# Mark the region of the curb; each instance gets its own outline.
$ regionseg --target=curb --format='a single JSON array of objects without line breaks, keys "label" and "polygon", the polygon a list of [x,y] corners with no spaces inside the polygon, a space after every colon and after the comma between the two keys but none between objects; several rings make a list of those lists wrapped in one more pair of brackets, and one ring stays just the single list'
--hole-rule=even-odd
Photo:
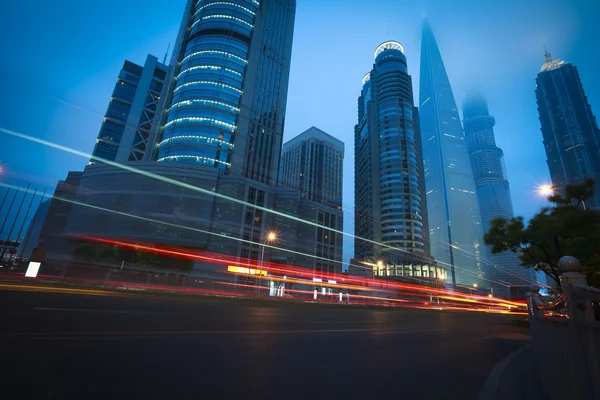
[{"label": "curb", "polygon": [[499,386],[505,371],[508,366],[520,355],[531,347],[531,345],[527,345],[523,347],[507,356],[498,363],[495,366],[486,380],[485,384],[478,397],[478,400],[496,400]]}]

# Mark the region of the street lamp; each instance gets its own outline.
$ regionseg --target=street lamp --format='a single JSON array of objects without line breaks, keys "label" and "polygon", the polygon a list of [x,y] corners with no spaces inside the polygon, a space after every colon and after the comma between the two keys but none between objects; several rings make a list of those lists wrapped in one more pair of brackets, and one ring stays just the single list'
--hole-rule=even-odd
[{"label": "street lamp", "polygon": [[538,191],[540,195],[546,197],[546,198],[551,196],[554,194],[554,190],[551,185],[545,184],[538,187]]},{"label": "street lamp", "polygon": [[[261,256],[260,269],[258,272],[259,278],[259,282],[257,290],[260,291],[260,287],[262,278],[262,274],[264,261],[264,255],[266,244],[263,244],[262,249]],[[272,231],[271,231],[266,234],[265,242],[268,243],[272,243],[276,241],[277,240],[277,236],[276,232]]]}]

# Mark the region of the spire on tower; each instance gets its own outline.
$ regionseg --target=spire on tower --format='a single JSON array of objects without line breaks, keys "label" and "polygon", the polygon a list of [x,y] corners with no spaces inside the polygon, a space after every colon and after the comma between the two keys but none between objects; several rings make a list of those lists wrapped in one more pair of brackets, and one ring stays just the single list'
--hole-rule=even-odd
[{"label": "spire on tower", "polygon": [[167,50],[164,56],[163,63],[164,64],[166,65],[166,63],[168,55],[170,48],[170,44],[169,42]]},{"label": "spire on tower", "polygon": [[551,63],[553,61],[552,54],[548,52],[548,51],[545,44],[544,47],[544,51],[545,51],[544,55],[545,63]]}]

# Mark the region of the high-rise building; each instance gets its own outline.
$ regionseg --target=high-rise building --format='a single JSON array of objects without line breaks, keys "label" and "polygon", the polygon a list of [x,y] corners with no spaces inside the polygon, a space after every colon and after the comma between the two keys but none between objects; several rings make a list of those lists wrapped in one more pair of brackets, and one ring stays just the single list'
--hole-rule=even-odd
[{"label": "high-rise building", "polygon": [[[292,258],[287,255],[288,262],[294,265],[309,268],[315,271],[315,277],[324,277],[342,272],[343,236],[335,231],[343,231],[342,191],[343,173],[344,143],[319,129],[313,127],[284,143],[282,153],[280,187],[277,192],[276,210],[323,226],[322,228],[281,217],[275,217],[272,223],[281,232],[280,236],[285,248],[290,248],[296,252]],[[285,257],[285,252],[275,251],[274,257]]]},{"label": "high-rise building", "polygon": [[430,26],[426,20],[423,27],[421,49],[420,84],[420,118],[427,196],[428,216],[431,245],[431,253],[437,262],[450,266],[452,283],[464,285],[484,285],[484,269],[481,249],[483,245],[481,220],[472,170],[459,115],[452,90],[439,49]]},{"label": "high-rise building", "polygon": [[[423,194],[423,165],[421,153],[417,110],[414,108],[411,77],[408,73],[407,61],[402,45],[395,41],[387,41],[378,46],[374,54],[375,62],[372,70],[363,78],[361,95],[358,100],[358,123],[355,128],[354,150],[355,154],[355,252],[355,259],[376,264],[382,267],[399,265],[409,267],[412,274],[412,266],[431,262],[426,251],[427,234],[426,228],[427,208]],[[427,265],[426,269],[419,267],[419,276],[436,278],[438,274],[437,268]]]},{"label": "high-rise building", "polygon": [[551,54],[546,52],[545,61],[537,78],[536,95],[547,161],[553,185],[559,191],[563,190],[566,185],[582,183],[587,177],[595,180],[596,186],[594,196],[587,205],[591,208],[600,209],[600,134],[595,117],[586,97],[577,68],[573,64],[553,59]]},{"label": "high-rise building", "polygon": [[[465,98],[463,104],[463,123],[466,145],[470,158],[475,183],[483,230],[484,234],[489,231],[493,218],[504,218],[508,220],[514,217],[512,201],[504,161],[503,151],[496,144],[494,131],[495,119],[489,115],[487,100],[479,93],[471,92]],[[488,251],[487,258],[495,266],[488,268],[490,281],[499,283],[498,290],[507,285],[528,285],[535,280],[531,270],[520,267],[520,261],[514,252],[506,252],[494,255]]]},{"label": "high-rise building", "polygon": [[315,127],[311,128],[295,137],[283,145],[281,160],[281,176],[280,185],[289,188],[299,191],[301,197],[342,209],[342,201],[343,167],[344,151],[344,143],[330,135]]},{"label": "high-rise building", "polygon": [[216,168],[228,173],[236,174],[273,186],[277,183],[286,107],[296,0],[233,0],[225,2],[188,0],[172,59],[171,81],[166,91],[163,123],[156,133],[156,160],[162,162],[185,162]]},{"label": "high-rise building", "polygon": [[152,125],[152,130],[142,161],[124,162],[124,168],[98,163],[85,168],[77,194],[77,202],[69,218],[66,234],[72,237],[97,237],[167,244],[257,260],[270,260],[272,248],[264,248],[267,232],[279,229],[272,225],[264,208],[274,209],[285,115],[296,2],[292,0],[232,0],[226,1],[188,0]]},{"label": "high-rise building", "polygon": [[168,67],[158,61],[156,57],[148,55],[145,64],[141,66],[129,61],[125,61],[119,75],[109,103],[103,123],[94,148],[93,155],[106,160],[119,162],[141,160],[144,156],[153,124]]}]

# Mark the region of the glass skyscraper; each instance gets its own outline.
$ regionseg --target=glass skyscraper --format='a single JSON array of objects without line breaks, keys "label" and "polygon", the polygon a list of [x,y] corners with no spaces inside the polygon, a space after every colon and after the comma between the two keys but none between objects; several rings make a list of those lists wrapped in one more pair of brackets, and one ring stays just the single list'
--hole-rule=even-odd
[{"label": "glass skyscraper", "polygon": [[422,190],[423,173],[417,112],[413,103],[412,80],[408,72],[407,61],[402,44],[390,40],[376,48],[374,68],[364,77],[362,90],[358,102],[358,123],[355,128],[355,235],[380,243],[384,246],[359,239],[355,239],[355,259],[370,261],[381,260],[381,263],[422,263],[427,257],[425,246],[427,233],[426,226],[426,207]]},{"label": "glass skyscraper", "polygon": [[600,134],[595,117],[589,104],[583,88],[577,68],[573,64],[553,59],[551,54],[545,53],[545,61],[536,81],[536,95],[547,161],[553,185],[560,192],[566,185],[582,183],[587,177],[595,180],[596,185],[594,198],[587,205],[591,208],[600,209]]},{"label": "glass skyscraper", "polygon": [[[296,0],[188,0],[153,121],[153,128],[142,160],[124,168],[98,163],[87,167],[81,179],[76,201],[97,207],[74,207],[67,229],[68,234],[177,245],[183,248],[199,249],[246,259],[259,260],[268,230],[277,230],[264,208],[275,209],[278,176],[286,107],[296,4]],[[137,216],[143,219],[99,212],[100,208]],[[271,249],[264,249],[264,260],[270,260]],[[209,263],[199,268],[216,268]]]},{"label": "glass skyscraper", "polygon": [[161,132],[157,132],[156,161],[193,163],[220,169],[227,173],[236,173],[267,184],[276,185],[282,140],[295,12],[295,0],[231,0],[226,2],[209,0],[189,0],[173,55],[172,83],[168,90],[166,101],[166,114]]},{"label": "glass skyscraper", "polygon": [[424,162],[431,247],[431,253],[435,260],[450,267],[452,283],[464,285],[483,284],[484,270],[482,263],[482,233],[481,220],[472,170],[459,115],[452,89],[435,39],[427,20],[423,26],[421,50],[420,81],[420,120]]},{"label": "glass skyscraper", "polygon": [[[479,93],[472,92],[467,95],[463,103],[463,124],[467,149],[469,153],[474,178],[484,234],[489,231],[493,218],[504,218],[508,220],[514,217],[513,208],[509,185],[505,168],[503,151],[496,144],[494,130],[495,120],[489,113],[486,99]],[[511,252],[507,252],[493,255],[488,251],[487,256],[490,262],[499,268],[489,267],[489,278],[494,282],[498,282],[497,289],[505,289],[507,285],[529,285],[533,280],[532,270],[521,267],[517,255]]]}]

